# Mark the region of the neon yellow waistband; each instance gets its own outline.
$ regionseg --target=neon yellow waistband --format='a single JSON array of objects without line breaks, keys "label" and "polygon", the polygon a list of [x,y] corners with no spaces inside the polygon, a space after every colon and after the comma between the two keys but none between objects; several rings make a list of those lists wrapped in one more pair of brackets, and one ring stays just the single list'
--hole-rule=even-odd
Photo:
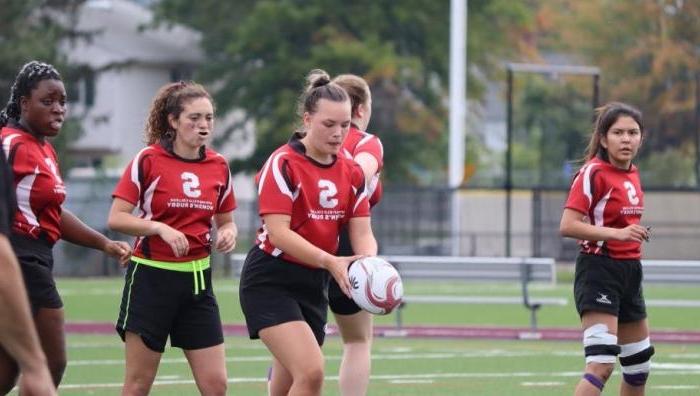
[{"label": "neon yellow waistband", "polygon": [[130,259],[136,263],[161,269],[182,272],[193,273],[194,291],[195,295],[199,294],[199,292],[206,289],[206,284],[204,276],[204,271],[210,267],[210,256],[200,259],[184,262],[171,262],[152,260],[134,256]]},{"label": "neon yellow waistband", "polygon": [[157,268],[181,272],[197,272],[205,270],[210,267],[210,256],[200,259],[183,262],[171,262],[154,260],[133,256],[132,255],[131,260],[137,263]]}]

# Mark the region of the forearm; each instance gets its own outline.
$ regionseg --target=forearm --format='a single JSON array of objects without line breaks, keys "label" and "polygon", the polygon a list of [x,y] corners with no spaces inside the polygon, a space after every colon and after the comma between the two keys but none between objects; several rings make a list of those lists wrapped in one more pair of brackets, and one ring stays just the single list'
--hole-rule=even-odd
[{"label": "forearm", "polygon": [[155,221],[139,218],[129,213],[122,212],[111,213],[108,222],[108,227],[113,230],[125,234],[135,236],[146,236],[157,235],[159,232],[159,227],[163,224]]},{"label": "forearm", "polygon": [[235,223],[232,219],[228,219],[226,220],[221,222],[217,221],[216,227],[217,231],[221,231],[228,230],[232,231],[234,235],[237,235],[238,233],[237,227]]},{"label": "forearm", "polygon": [[69,211],[64,209],[61,215],[61,227],[62,239],[83,246],[103,251],[106,245],[110,240],[102,234],[87,225]]},{"label": "forearm", "polygon": [[562,236],[583,240],[596,241],[606,241],[616,239],[615,236],[617,229],[607,227],[597,226],[579,221],[571,221],[564,224],[559,228]]},{"label": "forearm", "polygon": [[4,236],[0,236],[0,265],[3,274],[0,278],[0,319],[0,343],[3,348],[16,360],[22,371],[35,369],[46,364],[46,359],[41,349],[32,318],[23,281],[18,264],[8,241]]},{"label": "forearm", "polygon": [[320,268],[327,268],[331,257],[330,254],[312,244],[297,233],[287,228],[283,228],[274,232],[274,235],[270,232],[270,239],[274,246],[297,259],[310,266]]},{"label": "forearm", "polygon": [[378,249],[377,242],[374,236],[371,226],[371,221],[369,217],[351,218],[349,225],[349,238],[354,254],[372,256],[377,255]]}]

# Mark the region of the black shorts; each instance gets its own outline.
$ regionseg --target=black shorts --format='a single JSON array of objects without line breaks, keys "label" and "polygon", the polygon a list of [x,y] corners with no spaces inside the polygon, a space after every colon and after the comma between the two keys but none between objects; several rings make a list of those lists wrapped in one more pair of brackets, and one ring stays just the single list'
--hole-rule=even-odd
[{"label": "black shorts", "polygon": [[259,331],[265,328],[293,321],[305,321],[311,328],[319,345],[324,343],[328,304],[327,293],[329,274],[326,270],[309,268],[269,255],[255,246],[248,253],[242,270],[239,291],[240,304],[245,317],[250,339],[259,339]]},{"label": "black shorts", "polygon": [[59,294],[52,274],[53,264],[52,243],[42,238],[38,239],[34,239],[24,236],[11,233],[10,238],[11,244],[20,265],[31,308],[34,314],[41,308],[59,309],[63,307],[63,303]]},{"label": "black shorts", "polygon": [[643,276],[641,262],[637,260],[620,260],[598,255],[586,254],[579,254],[576,263],[574,290],[576,305],[579,315],[587,311],[602,312],[617,316],[620,323],[635,322],[647,317],[642,287]]},{"label": "black shorts", "polygon": [[[335,279],[331,277],[330,280],[328,295],[329,299],[329,307],[333,313],[343,315],[350,315],[358,313],[361,309],[353,300],[345,295],[340,288]],[[350,256],[354,255],[350,242],[349,234],[346,226],[341,231],[339,239],[339,247],[337,253],[338,256]]]},{"label": "black shorts", "polygon": [[125,284],[116,329],[123,341],[126,331],[138,334],[149,349],[163,353],[169,335],[171,346],[189,350],[211,347],[223,343],[223,333],[218,304],[214,294],[211,279],[211,269],[204,270],[205,288],[194,295],[194,277],[196,273],[167,270],[133,262],[129,263],[125,279]]}]

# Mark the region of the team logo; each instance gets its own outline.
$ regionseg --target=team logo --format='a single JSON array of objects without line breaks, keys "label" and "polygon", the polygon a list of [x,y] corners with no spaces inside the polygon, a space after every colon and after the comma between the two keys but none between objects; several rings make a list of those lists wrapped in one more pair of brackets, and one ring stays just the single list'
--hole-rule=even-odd
[{"label": "team logo", "polygon": [[607,294],[604,294],[599,292],[598,294],[601,295],[595,300],[598,302],[602,304],[606,304],[609,305],[613,303],[608,299]]},{"label": "team logo", "polygon": [[322,179],[318,181],[318,186],[320,191],[319,196],[319,202],[320,206],[327,209],[336,207],[338,204],[338,199],[334,198],[337,193],[337,188],[335,184],[329,180]]},{"label": "team logo", "polygon": [[181,178],[183,181],[183,191],[186,196],[192,198],[199,198],[201,195],[200,184],[198,176],[196,174],[189,172],[184,172],[181,174]]},{"label": "team logo", "polygon": [[628,199],[631,205],[638,205],[640,200],[638,198],[636,189],[633,183],[629,181],[625,181],[623,184],[625,188],[627,191]]}]

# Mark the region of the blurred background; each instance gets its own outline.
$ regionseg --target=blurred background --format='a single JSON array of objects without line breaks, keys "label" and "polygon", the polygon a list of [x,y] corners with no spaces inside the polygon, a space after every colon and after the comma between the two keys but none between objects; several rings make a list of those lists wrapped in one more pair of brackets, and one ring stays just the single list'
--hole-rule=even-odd
[{"label": "blurred background", "polygon": [[[56,65],[67,83],[70,119],[55,142],[68,188],[67,207],[96,229],[105,230],[111,192],[125,165],[143,145],[143,128],[149,104],[158,87],[170,81],[192,79],[205,85],[215,97],[217,117],[213,147],[229,159],[239,206],[234,215],[241,231],[237,252],[247,252],[259,223],[252,177],[273,149],[286,142],[297,124],[296,105],[306,73],[320,67],[330,74],[355,73],[368,80],[373,94],[373,115],[368,131],[381,137],[385,151],[385,197],[372,216],[382,254],[494,256],[546,256],[568,264],[576,254],[575,242],[558,237],[558,224],[572,175],[577,171],[592,125],[594,106],[613,100],[626,101],[642,109],[648,134],[638,161],[646,193],[645,224],[653,227],[653,239],[644,249],[647,258],[688,259],[700,256],[700,140],[700,1],[691,0],[469,0],[466,24],[466,90],[463,179],[456,185],[448,183],[450,35],[452,12],[449,1],[417,0],[245,0],[227,1],[205,0],[5,0],[0,12],[0,103],[6,103],[14,76],[23,64],[35,58]],[[62,243],[55,251],[57,275],[117,274],[117,265],[97,253]],[[575,74],[552,68],[536,73],[510,67],[514,64],[585,66],[595,74]]]}]

